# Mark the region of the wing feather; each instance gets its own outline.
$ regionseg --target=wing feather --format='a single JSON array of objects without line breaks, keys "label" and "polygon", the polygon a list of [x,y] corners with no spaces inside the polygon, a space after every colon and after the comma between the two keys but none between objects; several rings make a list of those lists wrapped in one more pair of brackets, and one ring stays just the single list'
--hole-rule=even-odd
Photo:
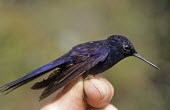
[{"label": "wing feather", "polygon": [[[86,59],[85,61],[75,64],[69,68],[65,71],[63,71],[62,76],[59,77],[44,90],[40,97],[40,101],[41,100],[47,97],[57,90],[64,86],[65,85],[66,85],[70,82],[74,80],[74,79],[78,77],[84,73],[89,70],[100,62],[104,60],[107,57],[108,53],[106,54],[102,54],[99,56],[93,56]],[[102,56],[102,60],[101,58]]]}]

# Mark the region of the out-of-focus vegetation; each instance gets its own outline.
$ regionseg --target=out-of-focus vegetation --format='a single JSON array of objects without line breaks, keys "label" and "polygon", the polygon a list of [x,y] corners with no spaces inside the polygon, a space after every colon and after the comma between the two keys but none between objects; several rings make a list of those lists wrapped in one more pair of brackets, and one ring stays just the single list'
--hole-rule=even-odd
[{"label": "out-of-focus vegetation", "polygon": [[[156,70],[145,63],[135,58],[130,57],[120,62],[111,69],[105,72],[105,76],[113,83],[115,90],[115,95],[112,101],[113,104],[121,110],[170,110],[170,77],[169,70],[170,64],[170,45],[169,47],[170,39],[169,34],[170,24],[170,4],[169,0],[1,0],[0,3],[0,77],[0,85],[6,83],[22,76],[28,72],[53,60],[65,53],[73,46],[77,44],[92,40],[98,40],[107,38],[107,36],[114,34],[121,34],[127,36],[133,43],[140,54],[160,67],[160,70]],[[51,100],[56,94],[40,102],[38,101],[38,97],[42,91],[34,91],[30,89],[31,85],[45,77],[45,76],[18,89],[12,93],[6,96],[0,95],[0,110],[36,110]]]}]

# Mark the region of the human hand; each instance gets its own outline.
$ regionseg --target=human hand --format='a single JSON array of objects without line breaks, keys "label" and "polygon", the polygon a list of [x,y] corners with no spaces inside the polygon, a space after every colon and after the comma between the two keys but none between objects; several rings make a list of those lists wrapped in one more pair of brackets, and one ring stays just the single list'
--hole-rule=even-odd
[{"label": "human hand", "polygon": [[[41,110],[117,110],[117,108],[113,106],[110,102],[113,96],[114,92],[114,90],[112,86],[103,76],[99,75],[97,75],[94,77],[91,75],[87,76],[83,82],[83,78],[81,77],[77,78],[77,79],[66,86],[64,88],[51,103],[42,108]],[[83,98],[83,87],[87,97],[87,103],[89,104],[86,104]]]}]

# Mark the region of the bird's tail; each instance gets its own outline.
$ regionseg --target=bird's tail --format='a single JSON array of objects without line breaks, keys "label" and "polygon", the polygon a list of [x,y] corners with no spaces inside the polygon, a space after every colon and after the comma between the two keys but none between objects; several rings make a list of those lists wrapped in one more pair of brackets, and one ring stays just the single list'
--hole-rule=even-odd
[{"label": "bird's tail", "polygon": [[66,63],[66,61],[63,61],[59,59],[56,60],[45,65],[35,70],[20,78],[4,85],[0,87],[0,92],[6,94],[7,94],[19,87],[27,83],[40,76],[46,73],[47,72],[51,71],[52,70],[57,67]]}]

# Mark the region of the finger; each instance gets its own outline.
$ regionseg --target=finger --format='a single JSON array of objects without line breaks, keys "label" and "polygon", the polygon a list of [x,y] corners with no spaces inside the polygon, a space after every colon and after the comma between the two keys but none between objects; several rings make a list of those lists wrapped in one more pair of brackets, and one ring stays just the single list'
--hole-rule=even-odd
[{"label": "finger", "polygon": [[99,109],[95,108],[92,107],[87,110],[118,110],[116,107],[111,104],[107,105],[106,107],[102,108]]},{"label": "finger", "polygon": [[99,75],[98,75],[94,77],[92,76],[88,76],[85,81],[84,84],[84,89],[87,96],[87,101],[89,105],[95,108],[103,108],[107,106],[110,102],[113,96],[114,92],[114,90],[112,86],[103,76]]},{"label": "finger", "polygon": [[86,106],[84,102],[83,101],[82,94],[83,96],[83,80],[80,76],[80,78],[77,79],[79,80],[74,81],[65,87],[63,91],[55,98],[53,102],[49,104],[42,109],[40,110],[85,110]]}]

